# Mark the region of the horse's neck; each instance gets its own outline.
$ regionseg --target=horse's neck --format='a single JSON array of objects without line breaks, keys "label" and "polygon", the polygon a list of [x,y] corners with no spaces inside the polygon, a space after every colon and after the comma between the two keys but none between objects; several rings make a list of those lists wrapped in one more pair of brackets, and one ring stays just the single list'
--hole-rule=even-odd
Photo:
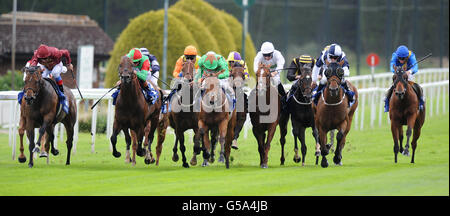
[{"label": "horse's neck", "polygon": [[121,88],[120,94],[122,95],[121,100],[122,100],[126,103],[124,104],[130,105],[135,104],[132,102],[136,102],[140,99],[138,98],[143,98],[143,95],[142,95],[140,86],[137,79],[135,80],[133,80],[130,85],[122,85]]},{"label": "horse's neck", "polygon": [[327,87],[322,95],[323,96],[326,103],[331,104],[338,103],[342,101],[343,100],[343,96],[344,94],[343,90],[339,85],[339,93],[336,95],[334,95],[332,96],[330,91],[328,87]]}]

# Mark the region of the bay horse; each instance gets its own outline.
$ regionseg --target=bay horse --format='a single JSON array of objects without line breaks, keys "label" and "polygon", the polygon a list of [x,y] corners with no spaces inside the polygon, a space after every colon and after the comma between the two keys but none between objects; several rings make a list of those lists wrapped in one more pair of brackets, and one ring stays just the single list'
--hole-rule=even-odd
[{"label": "bay horse", "polygon": [[194,71],[195,65],[191,60],[187,60],[187,61],[183,63],[182,69],[181,69],[183,76],[178,87],[182,91],[178,91],[173,100],[170,102],[172,108],[170,113],[169,111],[169,116],[170,126],[174,129],[176,137],[175,146],[174,144],[172,160],[176,162],[178,161],[177,146],[178,141],[180,145],[180,150],[182,154],[183,167],[189,168],[185,154],[186,148],[184,142],[184,132],[190,129],[194,130],[194,154],[190,162],[194,166],[197,164],[196,155],[200,153],[201,150],[198,141],[198,112],[195,112],[194,109],[195,98],[196,94],[200,92],[198,88],[194,88],[189,84],[193,81],[194,75]]},{"label": "bay horse", "polygon": [[243,89],[245,80],[244,65],[240,65],[237,61],[232,68],[230,77],[232,78],[232,86],[236,96],[236,110],[237,108],[236,115],[237,115],[236,122],[236,126],[234,129],[234,134],[232,146],[233,149],[238,149],[237,140],[245,122],[247,117],[248,109],[248,98]]},{"label": "bay horse", "polygon": [[[300,77],[294,85],[297,87],[294,93],[292,91],[293,96],[287,101],[288,105],[287,106],[288,112],[282,112],[281,114],[279,123],[280,131],[281,156],[280,161],[283,166],[285,160],[284,153],[284,146],[286,141],[285,137],[287,133],[287,124],[289,119],[289,115],[291,115],[292,132],[294,136],[294,141],[295,145],[294,150],[295,154],[293,159],[296,164],[302,161],[302,166],[304,166],[307,149],[305,142],[305,132],[306,128],[311,127],[312,129],[312,134],[316,142],[316,148],[320,147],[319,141],[318,132],[315,126],[314,115],[312,107],[312,71],[311,67],[305,66],[299,68],[300,72]],[[298,151],[297,138],[301,143],[301,149],[302,157],[300,158]],[[318,163],[319,154],[316,154],[316,166]]]},{"label": "bay horse", "polygon": [[[417,95],[412,86],[411,82],[408,82],[408,76],[406,73],[406,68],[393,66],[395,73],[393,77],[394,82],[393,83],[395,96],[391,96],[389,107],[389,115],[391,122],[391,130],[394,142],[394,149],[395,163],[397,163],[397,155],[399,151],[404,155],[409,156],[409,143],[411,135],[413,135],[411,146],[413,150],[411,161],[411,163],[414,163],[415,156],[415,152],[417,145],[417,141],[420,137],[421,129],[425,121],[425,104],[423,105],[423,109],[419,109],[419,100]],[[403,125],[407,125],[406,135],[407,137],[407,141],[404,150],[402,145],[403,139]],[[415,132],[412,134],[412,129]]]},{"label": "bay horse", "polygon": [[[62,122],[66,130],[67,136],[66,142],[68,153],[67,151],[66,165],[70,165],[70,161],[71,151],[73,144],[74,126],[77,119],[76,106],[76,100],[70,89],[64,86],[65,97],[69,105],[68,114],[61,110],[58,115],[58,111],[57,108],[59,104],[58,96],[54,88],[50,82],[53,81],[42,78],[42,69],[38,66],[34,66],[30,67],[26,67],[22,69],[26,76],[24,90],[24,96],[21,101],[21,111],[19,132],[20,138],[20,154],[18,159],[20,163],[24,163],[27,160],[24,154],[23,139],[24,133],[26,132],[29,142],[30,159],[28,165],[31,169],[34,165],[33,156],[33,152],[39,152],[39,147],[44,133],[47,134],[46,146],[42,145],[42,151],[48,151],[49,149],[48,143],[51,142],[51,151],[53,155],[58,155],[59,151],[54,146],[54,128],[57,123]],[[36,145],[34,142],[34,128],[39,128],[39,137]]]},{"label": "bay horse", "polygon": [[[252,131],[258,143],[258,149],[260,156],[260,168],[268,168],[268,153],[270,149],[270,144],[276,131],[280,116],[281,106],[280,99],[280,95],[275,87],[270,84],[270,79],[271,75],[270,70],[270,65],[267,65],[260,63],[257,72],[257,83],[255,88],[251,91],[249,99],[249,111],[251,122],[253,126]],[[267,140],[265,139],[266,135],[267,130]]]},{"label": "bay horse", "polygon": [[204,82],[201,87],[203,89],[204,93],[201,100],[200,111],[198,118],[199,135],[202,142],[203,157],[204,159],[202,166],[208,166],[208,160],[210,157],[211,148],[209,136],[209,131],[215,129],[213,128],[218,127],[219,137],[219,142],[221,146],[221,155],[225,155],[225,163],[227,170],[229,166],[231,146],[234,135],[234,129],[236,122],[236,109],[231,111],[229,106],[231,102],[227,98],[219,83],[219,79],[217,77],[221,72],[215,73],[205,73],[205,77]]},{"label": "bay horse", "polygon": [[355,94],[354,99],[354,103],[349,107],[348,99],[341,84],[341,79],[344,73],[342,67],[344,61],[330,63],[326,60],[327,68],[323,73],[327,78],[327,84],[323,91],[316,107],[315,116],[315,122],[319,135],[320,149],[316,148],[316,155],[320,153],[322,155],[321,166],[324,168],[328,167],[326,156],[329,152],[329,148],[326,144],[327,140],[327,132],[333,129],[337,129],[338,132],[336,136],[337,142],[337,146],[335,150],[335,155],[333,160],[336,165],[342,165],[342,153],[345,143],[346,137],[350,130],[354,113],[358,105],[358,93],[356,88],[348,81],[346,81],[349,87]]},{"label": "bay horse", "polygon": [[[142,150],[142,140],[145,135],[144,145],[148,145],[148,138],[151,134],[150,133],[155,131],[159,120],[159,113],[161,105],[161,99],[152,105],[147,104],[136,75],[134,72],[132,60],[126,56],[123,56],[118,67],[119,75],[121,81],[120,86],[120,90],[115,107],[115,113],[113,127],[113,132],[110,139],[113,149],[113,156],[119,158],[122,154],[116,150],[117,136],[121,130],[124,132],[127,147],[126,162],[130,162],[130,156],[129,149],[132,139],[128,130],[130,129],[133,136],[133,154],[131,160],[132,164],[136,165],[136,153],[140,156],[146,156],[144,162],[148,164],[155,161],[150,153],[150,145],[147,151]],[[156,89],[158,88],[152,83],[150,84]],[[161,97],[160,92],[158,92],[159,99]]]}]

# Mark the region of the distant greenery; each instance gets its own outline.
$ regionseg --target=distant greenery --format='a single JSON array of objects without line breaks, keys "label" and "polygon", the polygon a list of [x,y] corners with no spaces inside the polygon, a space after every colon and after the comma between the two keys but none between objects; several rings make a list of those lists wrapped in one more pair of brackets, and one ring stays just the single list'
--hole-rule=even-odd
[{"label": "distant greenery", "polygon": [[[11,87],[12,75],[11,70],[8,70],[6,75],[0,76],[0,91],[5,91],[12,90]],[[14,90],[18,90],[22,89],[24,85],[23,78],[23,73],[20,71],[16,71],[14,75]]]}]

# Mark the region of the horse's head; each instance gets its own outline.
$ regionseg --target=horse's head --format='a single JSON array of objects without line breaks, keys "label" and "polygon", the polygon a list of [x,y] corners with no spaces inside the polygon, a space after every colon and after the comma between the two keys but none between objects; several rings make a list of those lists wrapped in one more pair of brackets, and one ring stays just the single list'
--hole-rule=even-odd
[{"label": "horse's head", "polygon": [[244,66],[240,64],[236,63],[235,64],[231,70],[232,86],[238,88],[242,88],[244,85],[245,75],[244,70]]},{"label": "horse's head", "polygon": [[295,94],[299,94],[297,93],[300,89],[301,94],[307,99],[311,99],[312,95],[312,86],[311,88],[312,80],[312,70],[310,66],[306,65],[300,68],[301,75],[300,76],[300,78],[296,84],[298,88],[297,89]]},{"label": "horse's head", "polygon": [[270,70],[271,65],[270,64],[268,65],[261,63],[260,63],[258,67],[257,74],[257,90],[259,91],[266,92],[270,84],[270,79],[271,75]]},{"label": "horse's head", "polygon": [[331,96],[336,95],[336,97],[339,93],[341,82],[342,79],[344,75],[344,71],[342,67],[344,63],[344,61],[338,62],[340,63],[334,62],[330,63],[326,60],[327,68],[324,72],[325,77],[326,75],[327,80],[327,84],[331,94]]},{"label": "horse's head", "polygon": [[186,62],[183,63],[181,71],[182,71],[183,77],[185,79],[190,82],[193,80],[194,76],[194,72],[195,64],[191,59],[187,59]]},{"label": "horse's head", "polygon": [[395,89],[394,90],[395,94],[399,99],[403,99],[407,90],[408,82],[407,83],[408,77],[408,76],[405,71],[406,71],[406,68],[404,67],[398,67],[394,66],[394,70],[395,72],[393,77]]},{"label": "horse's head", "polygon": [[215,76],[207,76],[204,80],[204,82],[202,88],[205,92],[205,95],[208,95],[209,99],[209,103],[210,105],[214,105],[216,100],[218,100],[220,95],[221,88],[220,87],[220,83],[219,79]]},{"label": "horse's head", "polygon": [[43,85],[42,74],[42,69],[38,66],[33,66],[31,67],[24,67],[22,70],[26,75],[25,83],[24,88],[25,93],[24,98],[28,105],[31,105],[38,95]]},{"label": "horse's head", "polygon": [[121,81],[122,84],[120,85],[126,85],[130,84],[132,80],[136,78],[136,74],[134,72],[134,68],[133,70],[134,65],[131,58],[127,57],[128,56],[123,56],[120,61],[118,69],[119,77]]}]

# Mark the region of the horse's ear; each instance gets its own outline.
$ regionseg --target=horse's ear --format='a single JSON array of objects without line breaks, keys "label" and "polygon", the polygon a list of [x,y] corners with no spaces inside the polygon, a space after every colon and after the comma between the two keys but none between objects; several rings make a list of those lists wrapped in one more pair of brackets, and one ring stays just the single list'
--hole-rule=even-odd
[{"label": "horse's ear", "polygon": [[344,60],[341,60],[338,64],[342,67],[345,62]]},{"label": "horse's ear", "polygon": [[402,67],[403,71],[406,71],[407,68],[405,67],[408,65],[404,64]]},{"label": "horse's ear", "polygon": [[330,64],[326,58],[325,60],[325,64],[328,66]]},{"label": "horse's ear", "polygon": [[397,66],[393,65],[394,72],[397,72]]}]

